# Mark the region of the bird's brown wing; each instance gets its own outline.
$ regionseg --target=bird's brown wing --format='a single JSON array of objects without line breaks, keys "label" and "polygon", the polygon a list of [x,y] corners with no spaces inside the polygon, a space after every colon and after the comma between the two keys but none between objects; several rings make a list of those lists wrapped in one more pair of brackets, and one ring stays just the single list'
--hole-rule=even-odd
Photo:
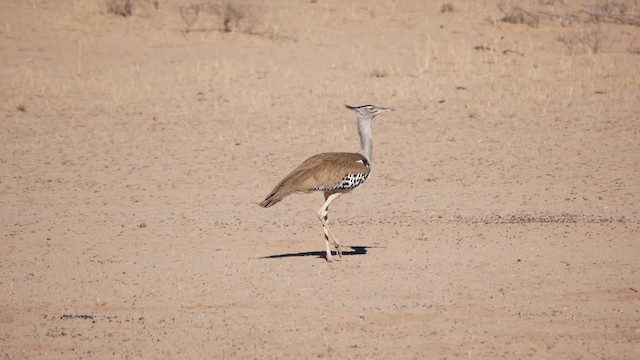
[{"label": "bird's brown wing", "polygon": [[268,207],[273,205],[281,200],[286,196],[298,192],[307,192],[338,187],[347,175],[363,174],[366,178],[370,171],[369,165],[367,161],[362,155],[355,153],[323,153],[308,158],[276,185],[274,189],[260,205],[264,207]]}]

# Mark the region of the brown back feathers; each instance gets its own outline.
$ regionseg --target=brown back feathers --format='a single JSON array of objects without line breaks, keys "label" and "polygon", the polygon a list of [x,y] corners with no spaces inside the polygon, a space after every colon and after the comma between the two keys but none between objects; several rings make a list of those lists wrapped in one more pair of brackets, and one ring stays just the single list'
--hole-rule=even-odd
[{"label": "brown back feathers", "polygon": [[334,153],[324,153],[313,156],[307,159],[277,184],[270,194],[259,205],[263,207],[270,207],[292,193],[331,189],[340,187],[344,179],[350,176],[358,175],[364,179],[368,176],[370,171],[369,164],[366,159],[362,155],[355,153],[338,152]]}]

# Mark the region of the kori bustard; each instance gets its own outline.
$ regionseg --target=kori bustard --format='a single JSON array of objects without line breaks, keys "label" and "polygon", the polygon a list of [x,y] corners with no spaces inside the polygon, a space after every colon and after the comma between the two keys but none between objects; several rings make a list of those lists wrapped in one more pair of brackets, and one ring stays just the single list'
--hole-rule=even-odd
[{"label": "kori bustard", "polygon": [[341,195],[351,191],[362,184],[369,177],[372,155],[372,132],[371,128],[373,118],[384,112],[394,111],[394,108],[385,108],[372,105],[353,106],[345,105],[349,109],[357,112],[357,124],[360,137],[361,147],[360,151],[356,153],[340,152],[323,153],[310,157],[297,167],[281,181],[275,187],[260,205],[265,208],[274,205],[290,194],[302,192],[306,193],[323,190],[325,202],[318,211],[317,215],[323,227],[326,249],[326,260],[332,263],[331,246],[335,248],[337,255],[342,258],[342,251],[339,243],[328,224],[328,206]]}]

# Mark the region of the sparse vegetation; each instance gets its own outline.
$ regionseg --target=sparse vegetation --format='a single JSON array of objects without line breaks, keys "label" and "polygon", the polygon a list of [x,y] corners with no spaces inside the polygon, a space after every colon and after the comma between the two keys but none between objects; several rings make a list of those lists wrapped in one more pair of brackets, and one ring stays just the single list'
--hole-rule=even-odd
[{"label": "sparse vegetation", "polygon": [[614,1],[605,0],[597,2],[594,6],[584,11],[593,22],[607,22],[631,25],[640,26],[640,15],[638,15],[636,11],[630,11],[631,7],[635,8],[639,5],[635,2],[632,4],[627,1],[618,2]]},{"label": "sparse vegetation", "polygon": [[[224,358],[276,357],[281,358],[566,358],[634,358],[638,348],[640,194],[638,187],[640,144],[640,26],[591,21],[589,14],[600,0],[509,0],[541,17],[538,27],[503,22],[495,1],[279,1],[249,0],[252,16],[225,33],[222,16],[201,9],[188,34],[177,8],[188,0],[161,1],[157,12],[147,0],[134,0],[131,17],[107,12],[108,0],[13,0],[2,3],[3,70],[0,133],[0,185],[3,239],[1,280],[0,331],[5,357]],[[328,151],[353,151],[359,148],[355,118],[343,104],[393,106],[397,111],[374,120],[373,178],[348,197],[340,199],[329,219],[344,236],[345,256],[329,268],[319,257],[323,239],[314,215],[324,195],[295,196],[266,214],[256,204],[277,180],[310,155]],[[455,5],[455,12],[440,13],[443,2]],[[337,311],[327,311],[338,293]],[[482,21],[491,14],[495,25]]]},{"label": "sparse vegetation", "polygon": [[549,0],[538,0],[538,6],[532,5],[529,1],[526,6],[520,5],[521,1],[497,0],[497,7],[505,16],[499,20],[504,22],[518,24],[526,24],[532,26],[537,26],[543,20],[558,22],[565,27],[577,23],[614,23],[626,25],[640,26],[640,15],[637,10],[638,4],[636,0],[625,0],[619,1],[603,0],[595,1],[595,5],[579,5],[569,6],[565,1]]},{"label": "sparse vegetation", "polygon": [[[602,51],[611,45],[605,37],[600,25],[605,23],[635,26],[640,26],[640,17],[637,0],[624,0],[620,1],[598,0],[588,5],[584,3],[570,4],[561,0],[540,0],[536,2],[526,2],[526,5],[520,5],[525,1],[498,0],[497,7],[505,15],[499,21],[514,24],[525,24],[537,28],[542,21],[547,21],[557,23],[565,27],[577,26],[577,30],[571,33],[559,35],[557,39],[568,48],[569,52],[586,51],[594,54]],[[628,51],[633,52],[633,48],[629,47]]]}]

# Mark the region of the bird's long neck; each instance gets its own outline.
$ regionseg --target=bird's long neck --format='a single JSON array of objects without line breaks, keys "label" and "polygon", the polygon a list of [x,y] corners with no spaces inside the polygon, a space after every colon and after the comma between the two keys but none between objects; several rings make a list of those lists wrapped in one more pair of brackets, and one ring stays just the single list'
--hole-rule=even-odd
[{"label": "bird's long neck", "polygon": [[365,157],[368,163],[371,163],[372,157],[372,132],[371,127],[372,119],[368,117],[363,117],[358,115],[357,121],[358,125],[358,131],[360,136],[361,146],[360,154]]}]

